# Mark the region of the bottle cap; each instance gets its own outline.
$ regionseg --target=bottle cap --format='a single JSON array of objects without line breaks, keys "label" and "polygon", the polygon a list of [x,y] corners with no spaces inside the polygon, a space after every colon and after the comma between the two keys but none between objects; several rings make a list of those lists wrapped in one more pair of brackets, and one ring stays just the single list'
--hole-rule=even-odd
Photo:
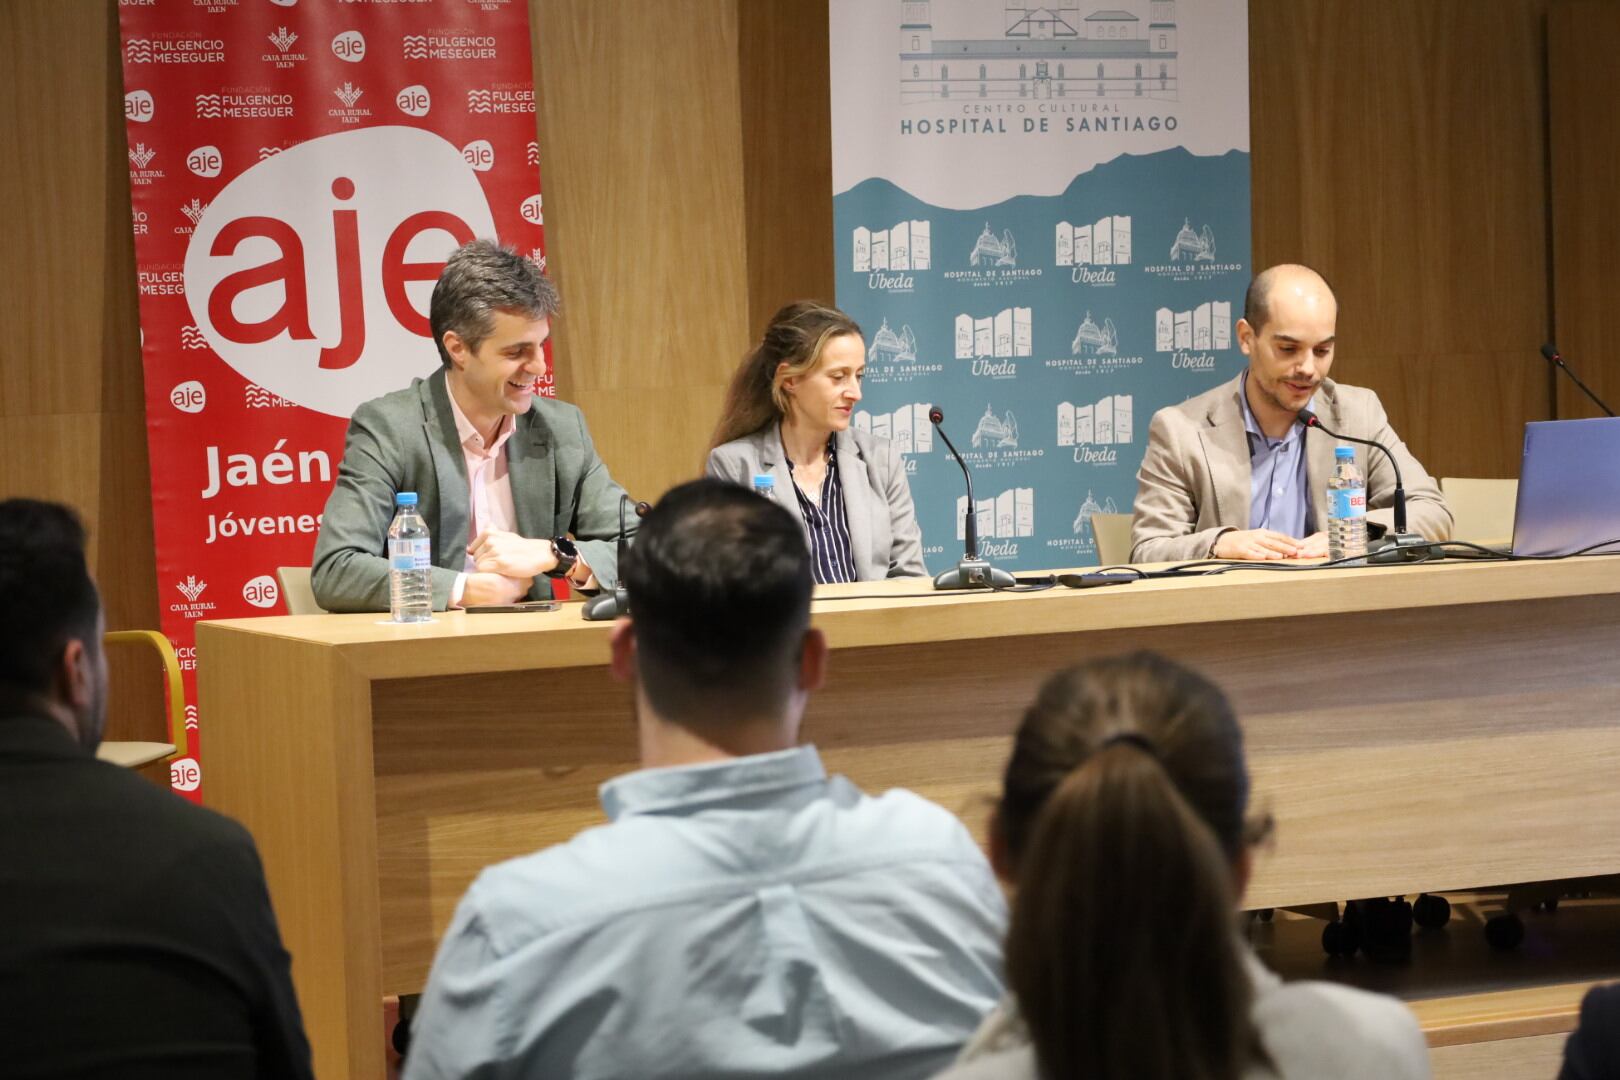
[{"label": "bottle cap", "polygon": [[763,488],[774,489],[775,478],[773,473],[759,473],[752,476],[752,486],[756,489]]},{"label": "bottle cap", "polygon": [[1336,460],[1353,460],[1354,456],[1354,449],[1349,446],[1340,445],[1335,447],[1335,456]]},{"label": "bottle cap", "polygon": [[417,493],[403,491],[397,493],[395,500],[397,506],[413,506],[417,505],[418,499]]}]

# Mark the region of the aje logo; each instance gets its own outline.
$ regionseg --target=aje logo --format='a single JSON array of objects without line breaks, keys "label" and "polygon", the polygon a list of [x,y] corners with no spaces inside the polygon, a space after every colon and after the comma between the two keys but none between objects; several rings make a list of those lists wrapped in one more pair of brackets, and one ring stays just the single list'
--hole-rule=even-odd
[{"label": "aje logo", "polygon": [[[215,197],[188,248],[184,269],[185,291],[192,315],[214,352],[243,377],[278,396],[330,415],[347,417],[380,386],[394,386],[437,369],[439,361],[428,340],[427,301],[449,251],[477,236],[495,236],[493,217],[478,178],[453,145],[432,132],[401,126],[378,126],[316,138],[268,158],[239,175]],[[398,161],[412,161],[410,171],[397,170]]]},{"label": "aje logo", "polygon": [[169,397],[170,402],[177,410],[191,414],[200,413],[206,406],[206,392],[202,382],[195,380],[190,380],[176,385],[171,391]]},{"label": "aje logo", "polygon": [[242,592],[244,600],[256,607],[267,608],[275,606],[279,599],[279,590],[276,582],[270,575],[260,575],[245,583]]},{"label": "aje logo", "polygon": [[469,143],[461,149],[461,153],[464,160],[474,169],[480,172],[486,172],[492,169],[494,162],[494,148],[489,141],[480,139]]},{"label": "aje logo", "polygon": [[364,59],[366,52],[366,43],[362,34],[354,29],[341,33],[332,39],[331,49],[334,55],[347,62],[357,63]]},{"label": "aje logo", "polygon": [[207,178],[218,177],[222,170],[222,154],[216,146],[209,145],[195,148],[186,155],[186,167],[197,176]]},{"label": "aje logo", "polygon": [[126,94],[124,100],[124,108],[126,120],[141,123],[150,122],[155,114],[155,102],[150,92],[143,90],[136,90]]},{"label": "aje logo", "polygon": [[396,104],[403,113],[415,117],[423,117],[429,114],[431,106],[431,99],[427,86],[416,84],[400,90],[396,97]]},{"label": "aje logo", "polygon": [[190,792],[199,789],[201,778],[200,765],[194,757],[180,757],[170,763],[170,778],[172,789],[183,792]]}]

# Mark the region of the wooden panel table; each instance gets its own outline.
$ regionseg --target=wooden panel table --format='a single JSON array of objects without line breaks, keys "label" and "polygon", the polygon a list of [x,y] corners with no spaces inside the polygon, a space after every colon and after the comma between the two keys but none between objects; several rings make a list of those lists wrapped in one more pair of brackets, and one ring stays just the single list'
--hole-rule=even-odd
[{"label": "wooden panel table", "polygon": [[[1540,563],[1418,565],[1300,573],[1250,571],[1095,590],[1009,595],[934,595],[922,581],[841,586],[818,591],[815,619],[834,647],[829,686],[813,700],[804,731],[830,765],[870,790],[903,784],[937,800],[981,830],[1020,711],[1046,673],[1083,657],[1151,647],[1206,670],[1226,688],[1243,716],[1259,806],[1278,819],[1275,849],[1261,857],[1246,903],[1260,907],[1620,872],[1620,557]],[[374,1078],[383,1072],[377,1015],[383,994],[418,991],[460,894],[482,866],[561,840],[601,819],[595,789],[636,761],[631,696],[606,673],[607,630],[568,605],[555,614],[442,617],[430,625],[396,628],[370,616],[285,617],[203,623],[198,631],[207,802],[243,821],[259,840],[321,1076]]]}]

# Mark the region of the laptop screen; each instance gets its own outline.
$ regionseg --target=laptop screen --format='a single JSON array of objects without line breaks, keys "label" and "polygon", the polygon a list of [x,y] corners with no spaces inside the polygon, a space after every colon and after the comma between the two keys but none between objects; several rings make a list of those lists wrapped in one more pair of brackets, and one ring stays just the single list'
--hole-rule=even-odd
[{"label": "laptop screen", "polygon": [[1514,555],[1563,555],[1613,540],[1596,551],[1620,553],[1620,417],[1527,423],[1525,433],[1514,526],[1513,549]]}]

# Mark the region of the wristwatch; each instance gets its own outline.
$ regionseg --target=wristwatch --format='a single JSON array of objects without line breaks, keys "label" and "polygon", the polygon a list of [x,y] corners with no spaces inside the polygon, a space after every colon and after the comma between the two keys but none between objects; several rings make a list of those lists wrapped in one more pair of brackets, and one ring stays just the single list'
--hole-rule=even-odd
[{"label": "wristwatch", "polygon": [[573,541],[566,536],[558,536],[551,539],[557,559],[557,564],[544,572],[548,578],[557,579],[567,577],[578,561],[578,550]]}]

